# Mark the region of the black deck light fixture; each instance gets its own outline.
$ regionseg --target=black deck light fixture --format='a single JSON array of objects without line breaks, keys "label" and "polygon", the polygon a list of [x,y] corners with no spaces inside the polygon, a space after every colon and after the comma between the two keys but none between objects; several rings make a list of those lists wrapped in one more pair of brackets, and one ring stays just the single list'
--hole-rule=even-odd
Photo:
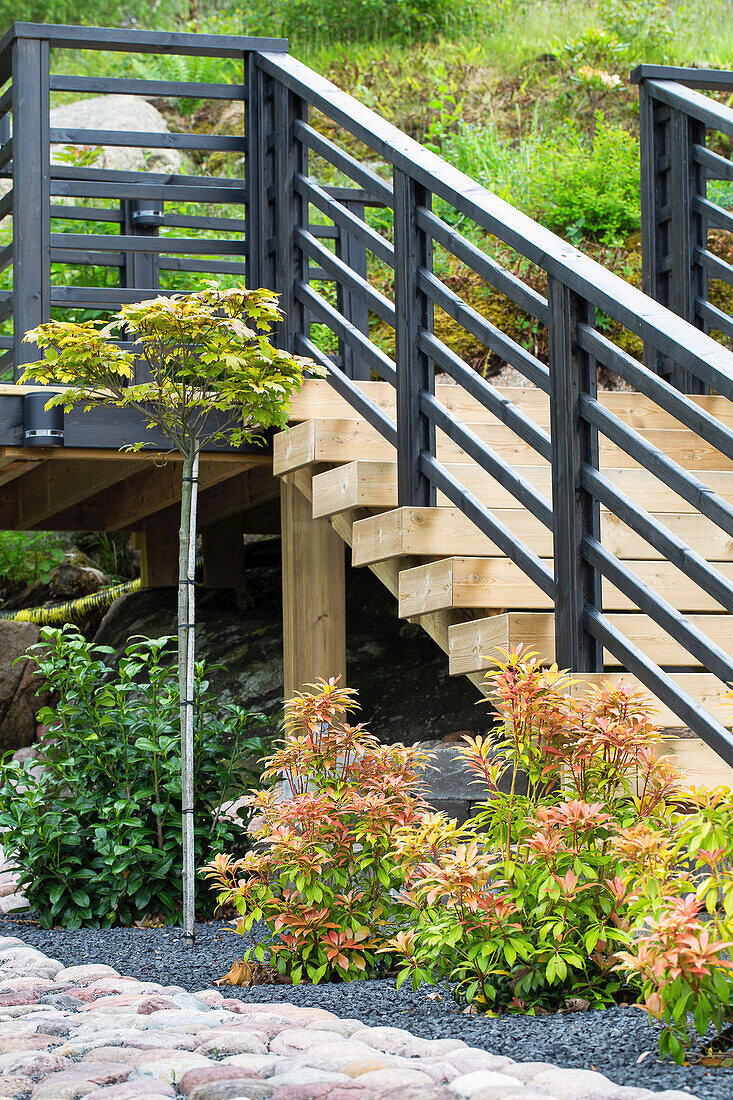
[{"label": "black deck light fixture", "polygon": [[23,400],[24,445],[28,447],[52,446],[56,447],[64,445],[64,411],[62,406],[54,406],[49,409],[45,408],[51,394],[44,390],[25,394]]}]

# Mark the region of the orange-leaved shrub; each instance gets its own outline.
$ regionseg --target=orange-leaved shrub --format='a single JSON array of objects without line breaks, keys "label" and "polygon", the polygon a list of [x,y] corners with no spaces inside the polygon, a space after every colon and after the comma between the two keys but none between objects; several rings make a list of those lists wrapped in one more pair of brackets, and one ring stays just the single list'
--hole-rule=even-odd
[{"label": "orange-leaved shrub", "polygon": [[679,780],[667,760],[652,751],[661,734],[650,720],[650,705],[642,695],[623,685],[594,687],[579,696],[571,693],[569,676],[519,648],[503,655],[486,678],[499,721],[490,738],[467,738],[462,752],[467,766],[488,796],[478,815],[463,829],[444,819],[432,822],[429,830],[401,829],[396,843],[408,869],[409,887],[404,897],[413,908],[413,926],[387,945],[403,957],[399,981],[411,976],[414,984],[448,979],[463,998],[483,1009],[510,1007],[527,1010],[584,1003],[598,1007],[611,1002],[623,990],[615,953],[630,943],[629,886],[615,845],[621,833],[642,823],[661,823]]},{"label": "orange-leaved shrub", "polygon": [[642,985],[644,1007],[663,1024],[659,1048],[681,1062],[694,1041],[704,1039],[711,1026],[718,1034],[733,1022],[733,857],[733,792],[728,788],[687,791],[685,806],[665,823],[664,831],[643,827],[627,831],[617,847],[635,891],[630,904],[637,933],[620,957],[620,968]]},{"label": "orange-leaved shrub", "polygon": [[269,954],[276,969],[295,983],[359,979],[388,972],[391,960],[376,952],[398,930],[405,907],[393,892],[403,885],[402,869],[394,840],[397,830],[417,826],[425,807],[421,794],[421,776],[430,754],[400,745],[383,746],[361,725],[351,725],[345,720],[356,705],[353,691],[333,681],[316,683],[314,692],[299,694],[286,704],[285,740],[268,761],[265,776],[284,781],[285,791],[269,788],[258,793],[254,802],[263,822],[259,850],[236,860],[219,854],[206,871],[220,891],[219,901],[233,903],[243,916],[238,931],[248,932],[254,923],[262,920],[271,933],[270,943],[248,948],[245,954],[261,961]]},{"label": "orange-leaved shrub", "polygon": [[361,725],[349,725],[355,692],[323,680],[287,704],[284,742],[268,762],[267,776],[284,781],[284,791],[261,791],[255,798],[263,822],[257,850],[238,861],[219,855],[206,869],[222,901],[234,903],[242,917],[237,930],[246,933],[261,920],[269,933],[268,941],[247,947],[246,956],[270,962],[294,981],[348,980],[397,973],[398,982],[450,982],[457,998],[484,1010],[535,1011],[539,1009],[597,1007],[641,994],[647,1009],[663,1023],[660,1048],[680,1060],[687,1046],[712,1023],[719,1031],[733,1014],[733,971],[728,956],[733,933],[733,796],[730,791],[690,792],[660,748],[662,739],[649,699],[627,685],[606,683],[578,692],[568,675],[518,647],[495,660],[486,683],[498,719],[490,736],[467,738],[460,751],[473,780],[486,794],[479,813],[463,826],[432,810],[423,802],[421,777],[431,755],[412,747],[380,745]]}]

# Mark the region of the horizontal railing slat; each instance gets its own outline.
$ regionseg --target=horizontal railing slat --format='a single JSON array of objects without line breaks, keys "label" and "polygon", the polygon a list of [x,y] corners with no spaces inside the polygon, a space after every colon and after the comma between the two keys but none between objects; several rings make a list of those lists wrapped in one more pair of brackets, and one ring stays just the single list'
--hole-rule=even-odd
[{"label": "horizontal railing slat", "polygon": [[54,91],[111,94],[137,95],[145,97],[184,97],[191,98],[244,101],[249,97],[245,85],[186,81],[138,79],[133,78],[95,77],[51,74],[50,79],[50,90]]},{"label": "horizontal railing slat", "polygon": [[124,251],[128,252],[197,254],[236,255],[245,254],[245,242],[233,240],[210,240],[199,238],[174,238],[124,235],[80,234],[55,234],[51,233],[51,247],[79,249],[94,249],[100,251]]},{"label": "horizontal railing slat", "polygon": [[733,286],[733,266],[707,250],[697,248],[694,252],[694,259],[701,263],[706,269],[710,278],[715,279],[720,279]]},{"label": "horizontal railing slat", "polygon": [[547,461],[551,462],[551,443],[549,435],[498,390],[474,371],[461,359],[432,334],[423,330],[419,337],[420,347],[438,363],[457,382],[473,397],[500,421],[517,434],[520,439],[536,450],[539,455]]},{"label": "horizontal railing slat", "polygon": [[711,327],[729,337],[733,337],[733,318],[727,313],[712,304],[709,301],[698,298],[695,302],[695,306],[697,315],[707,321]]},{"label": "horizontal railing slat", "polygon": [[316,261],[340,283],[354,293],[360,296],[374,313],[393,327],[395,323],[395,307],[388,299],[357,274],[344,262],[323,246],[308,232],[297,227],[294,234],[294,243],[310,258]]},{"label": "horizontal railing slat", "polygon": [[703,146],[696,144],[693,148],[693,161],[705,167],[711,179],[719,179],[733,182],[733,163],[728,159]]},{"label": "horizontal railing slat", "polygon": [[508,271],[424,206],[417,209],[416,224],[456,258],[468,266],[479,276],[541,322],[547,325],[548,317],[547,300],[513,274]]},{"label": "horizontal railing slat", "polygon": [[212,136],[171,132],[100,130],[69,127],[52,127],[50,131],[50,142],[57,144],[79,144],[97,146],[164,149],[244,152],[246,148],[245,138],[226,136]]},{"label": "horizontal railing slat", "polygon": [[466,330],[518,371],[531,383],[545,392],[549,392],[549,370],[543,363],[470,307],[433,274],[425,269],[419,269],[418,274],[418,285],[428,295],[430,299]]},{"label": "horizontal railing slat", "polygon": [[389,242],[354,214],[345,206],[333,198],[312,179],[296,174],[294,181],[295,190],[335,222],[340,227],[362,243],[376,256],[388,265],[394,267],[394,248]]},{"label": "horizontal railing slat", "polygon": [[394,362],[371,342],[368,337],[363,334],[311,287],[301,281],[296,286],[296,296],[308,309],[316,319],[329,326],[350,347],[379,375],[392,385],[396,385],[396,372]]},{"label": "horizontal railing slat", "polygon": [[296,120],[294,127],[294,136],[313,151],[361,186],[369,195],[390,208],[393,202],[392,187],[373,172],[359,163],[356,159],[302,121]]}]

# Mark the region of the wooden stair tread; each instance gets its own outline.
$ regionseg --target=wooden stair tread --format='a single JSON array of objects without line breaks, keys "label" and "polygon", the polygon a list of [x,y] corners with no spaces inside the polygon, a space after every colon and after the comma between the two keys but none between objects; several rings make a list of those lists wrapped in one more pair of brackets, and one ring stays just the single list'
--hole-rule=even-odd
[{"label": "wooden stair tread", "polygon": [[[635,391],[599,391],[598,398],[603,406],[635,429],[680,429],[681,423],[650,399]],[[307,379],[300,392],[292,397],[290,416],[292,423],[319,417],[330,418],[353,418],[355,410],[326,380]],[[438,381],[436,385],[436,398],[458,418],[466,422],[484,419],[489,415],[484,407],[462,387],[451,382]],[[497,387],[500,394],[545,429],[549,431],[549,400],[546,394],[533,386],[521,387]],[[383,412],[395,418],[395,389],[390,383],[377,381],[362,381],[355,384]],[[709,413],[728,427],[733,427],[733,404],[721,395],[687,395],[689,400]]]},{"label": "wooden stair tread", "polygon": [[[324,471],[322,465],[313,480],[314,517],[331,516],[354,507],[391,509],[397,507],[397,463],[393,460],[352,459]],[[609,469],[603,471],[608,480],[650,512],[659,513],[700,515],[697,509],[664,485],[653,474],[641,469]],[[446,463],[450,473],[491,511],[502,508],[524,510],[515,497],[474,462]],[[549,501],[552,491],[549,467],[529,465],[513,467],[535,490]],[[705,485],[733,505],[733,474],[726,471],[705,472]],[[438,493],[438,506],[453,506],[443,494]],[[306,470],[316,464],[315,460],[297,467]]]},{"label": "wooden stair tread", "polygon": [[[553,602],[508,558],[448,557],[401,571],[399,583],[399,617],[410,618],[446,608],[517,610],[552,610]],[[630,561],[629,566],[639,578],[680,611],[718,612],[724,609],[668,561]],[[603,610],[619,611],[638,610],[628,598],[603,580]],[[716,568],[733,582],[733,563],[722,563]]]},{"label": "wooden stair tread", "polygon": [[[485,671],[489,666],[489,658],[500,651],[521,644],[548,662],[555,661],[555,626],[553,613],[513,612],[469,620],[456,624],[449,629],[449,670],[451,675],[463,675]],[[701,668],[699,662],[650,617],[640,613],[609,613],[609,620],[655,663],[668,668]],[[689,621],[724,649],[733,650],[733,615],[721,614],[689,615]],[[624,666],[610,653],[604,650],[604,665],[616,669]]]},{"label": "wooden stair tread", "polygon": [[[443,557],[452,555],[501,557],[505,555],[459,509],[450,507],[422,508],[403,507],[383,511],[377,515],[362,519],[354,524],[352,565],[361,566],[389,558],[406,556]],[[656,517],[694,550],[711,562],[733,561],[733,539],[698,513],[667,515],[662,513]],[[611,513],[604,512],[601,517],[602,540],[605,547],[622,560],[663,559],[662,555]],[[494,509],[493,515],[539,556],[550,559],[553,555],[553,536],[551,531],[528,511],[519,509]],[[331,474],[314,477],[314,502],[316,497],[315,482]]]},{"label": "wooden stair tread", "polygon": [[[279,475],[314,462],[343,462],[358,458],[378,460],[393,458],[395,450],[389,442],[365,420],[356,418],[313,418],[276,435],[274,442],[274,472]],[[644,429],[640,433],[655,449],[663,452],[683,467],[699,471],[707,469],[733,471],[733,462],[688,429]],[[543,459],[530,445],[525,443],[510,429],[498,421],[487,416],[481,420],[467,422],[467,427],[510,465],[543,464]],[[640,469],[639,465],[616,445],[601,437],[599,442],[600,462],[603,467]],[[462,448],[439,430],[436,434],[436,454],[443,462],[470,461]]]}]

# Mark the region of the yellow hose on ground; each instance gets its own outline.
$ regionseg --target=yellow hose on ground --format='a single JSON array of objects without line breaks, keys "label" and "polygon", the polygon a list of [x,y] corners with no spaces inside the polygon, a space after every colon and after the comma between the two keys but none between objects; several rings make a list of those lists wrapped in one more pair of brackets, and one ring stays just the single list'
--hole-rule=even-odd
[{"label": "yellow hose on ground", "polygon": [[141,579],[137,579],[102,589],[90,595],[48,607],[28,608],[15,611],[0,611],[0,620],[37,623],[39,625],[61,625],[68,622],[78,622],[87,616],[89,612],[96,610],[106,611],[117,598],[128,593],[139,590],[141,586]]}]

